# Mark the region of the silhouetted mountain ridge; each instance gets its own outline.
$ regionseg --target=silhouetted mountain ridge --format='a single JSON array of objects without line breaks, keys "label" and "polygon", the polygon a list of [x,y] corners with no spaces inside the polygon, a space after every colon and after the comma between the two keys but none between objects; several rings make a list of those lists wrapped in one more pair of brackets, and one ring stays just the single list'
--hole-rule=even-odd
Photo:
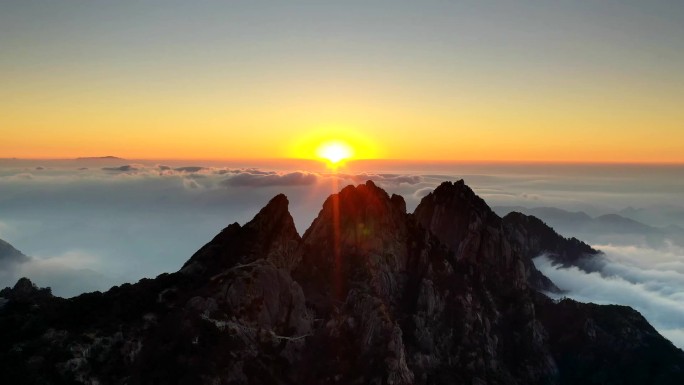
[{"label": "silhouetted mountain ridge", "polygon": [[[680,225],[669,225],[660,227],[649,225],[628,217],[613,213],[592,217],[583,212],[572,212],[561,209],[549,207],[543,207],[527,208],[519,206],[501,206],[493,208],[499,213],[506,214],[513,212],[518,212],[537,217],[545,222],[562,234],[578,237],[599,244],[606,244],[616,242],[638,244],[645,243],[654,248],[659,248],[670,242],[683,246],[684,230]],[[650,212],[646,209],[626,209],[619,212]]]},{"label": "silhouetted mountain ridge", "polygon": [[499,217],[461,181],[444,183],[423,199],[414,214],[407,213],[403,197],[391,196],[370,181],[358,186],[349,186],[330,196],[304,236],[297,235],[285,195],[276,196],[248,224],[231,224],[190,258],[179,272],[65,300],[46,295],[29,302],[16,300],[17,292],[39,290],[28,282],[2,292],[8,300],[0,310],[0,379],[3,383],[198,384],[577,384],[680,384],[684,379],[684,353],[658,334],[638,312],[626,307],[590,305],[567,300],[556,303],[536,290],[551,283],[530,263],[536,252],[553,252],[568,263],[593,256],[595,251],[577,240],[567,240],[536,219],[518,215],[508,219]]},{"label": "silhouetted mountain ridge", "polygon": [[521,245],[525,245],[525,254],[529,259],[544,254],[553,261],[566,267],[571,266],[580,266],[583,259],[597,256],[601,253],[587,244],[575,238],[565,238],[558,234],[554,230],[541,220],[533,216],[528,216],[521,213],[513,212],[507,215],[503,218],[508,238]]}]

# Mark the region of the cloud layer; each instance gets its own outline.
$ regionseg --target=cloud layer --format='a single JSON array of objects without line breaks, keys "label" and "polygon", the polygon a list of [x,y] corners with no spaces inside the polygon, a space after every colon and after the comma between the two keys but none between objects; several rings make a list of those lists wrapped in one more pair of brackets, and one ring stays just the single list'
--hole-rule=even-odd
[{"label": "cloud layer", "polygon": [[[368,163],[336,174],[324,169],[275,165],[165,162],[109,160],[77,161],[20,161],[0,160],[0,237],[31,257],[30,262],[0,271],[0,286],[13,285],[20,276],[27,276],[42,286],[51,286],[56,295],[69,296],[92,290],[105,290],[114,285],[177,270],[192,254],[229,223],[249,221],[275,194],[286,193],[298,231],[303,232],[316,216],[328,195],[349,184],[358,184],[370,179],[388,191],[405,197],[408,211],[412,211],[421,199],[443,181],[463,179],[492,206],[548,206],[585,211],[594,216],[634,207],[643,218],[666,221],[661,225],[680,224],[677,216],[661,214],[678,212],[671,207],[659,210],[645,209],[664,202],[684,208],[684,171],[673,169],[656,172],[652,170],[531,166]],[[568,295],[580,300],[631,305],[640,311],[667,337],[684,347],[682,319],[684,252],[665,242],[656,249],[639,244],[625,245],[617,240],[611,244],[597,245],[609,255],[601,273],[588,274],[576,269],[557,269],[541,258],[537,263],[560,286],[569,290]]]},{"label": "cloud layer", "polygon": [[251,167],[231,167],[212,165],[175,165],[138,162],[124,164],[120,161],[62,162],[43,161],[38,165],[23,165],[19,167],[0,167],[0,236],[33,258],[30,262],[0,271],[0,287],[12,285],[19,277],[26,275],[42,286],[51,286],[55,294],[69,296],[90,290],[105,290],[113,285],[176,270],[198,249],[229,223],[249,221],[275,194],[284,193],[290,198],[290,209],[301,233],[311,223],[327,196],[345,185],[373,179],[385,188],[401,189],[421,181],[420,176],[400,174],[336,174],[295,170],[270,170]]},{"label": "cloud layer", "polygon": [[583,302],[591,302],[601,304],[618,304],[631,306],[642,314],[662,334],[678,346],[684,349],[684,270],[682,263],[684,256],[681,250],[665,251],[631,246],[595,245],[606,253],[600,271],[588,273],[576,267],[564,268],[552,264],[550,260],[544,256],[535,259],[535,264],[539,270],[547,276],[562,289],[568,291],[564,295]]}]

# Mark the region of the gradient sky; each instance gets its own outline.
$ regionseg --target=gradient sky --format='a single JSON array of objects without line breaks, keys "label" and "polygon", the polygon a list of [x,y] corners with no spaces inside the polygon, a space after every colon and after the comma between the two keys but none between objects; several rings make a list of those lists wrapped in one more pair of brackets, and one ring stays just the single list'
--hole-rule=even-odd
[{"label": "gradient sky", "polygon": [[663,1],[429,1],[409,3],[397,1],[230,1],[2,1],[0,5],[0,157],[64,157],[114,155],[130,158],[271,158],[311,156],[316,142],[338,136],[356,146],[358,157],[430,160],[603,161],[626,162],[684,162],[684,1]]}]

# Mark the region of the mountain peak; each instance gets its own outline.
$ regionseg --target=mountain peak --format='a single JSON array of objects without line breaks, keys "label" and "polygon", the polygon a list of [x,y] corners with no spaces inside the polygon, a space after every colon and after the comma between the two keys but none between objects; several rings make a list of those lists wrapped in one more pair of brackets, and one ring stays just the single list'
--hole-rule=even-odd
[{"label": "mountain peak", "polygon": [[[482,237],[488,234],[481,231],[501,227],[501,220],[478,195],[461,179],[455,182],[448,181],[441,184],[433,191],[423,198],[415,210],[414,214],[418,222],[438,237],[441,241],[455,252],[458,259],[463,258],[481,259],[486,257],[487,252],[481,248]],[[500,243],[500,239],[488,239]],[[501,255],[502,249],[495,252]],[[498,248],[506,245],[492,246]]]},{"label": "mountain peak", "polygon": [[540,272],[536,269],[528,252],[521,246],[512,244],[504,228],[503,221],[462,179],[456,182],[444,182],[431,193],[422,199],[414,213],[416,219],[420,224],[431,232],[454,252],[457,259],[470,261],[487,266],[505,278],[513,281],[517,287],[529,285],[537,289],[558,292],[559,288]]},{"label": "mountain peak", "polygon": [[294,228],[294,221],[289,211],[289,199],[282,193],[273,197],[259,212],[253,219],[244,225],[245,228],[249,228],[260,229],[267,228],[268,231],[273,231],[276,225],[282,225],[288,228]]},{"label": "mountain peak", "polygon": [[29,279],[25,277],[21,277],[12,288],[7,287],[0,292],[0,297],[18,302],[33,303],[46,300],[52,298],[51,289],[49,288],[40,288]]},{"label": "mountain peak", "polygon": [[454,182],[450,181],[442,182],[431,194],[435,195],[435,197],[451,199],[456,197],[463,200],[467,200],[489,210],[489,206],[467,185],[463,179],[461,179]]},{"label": "mountain peak", "polygon": [[200,271],[212,274],[216,274],[239,263],[244,264],[253,262],[257,259],[264,258],[279,267],[291,268],[298,258],[295,252],[301,239],[295,227],[294,221],[289,211],[289,201],[284,194],[278,194],[267,203],[252,220],[241,226],[235,222],[224,229],[210,242],[203,247],[188,260],[181,271],[188,273]]},{"label": "mountain peak", "polygon": [[[383,232],[396,228],[386,226],[395,226],[402,221],[405,214],[405,202],[403,198],[397,195],[389,196],[386,191],[379,187],[369,180],[365,184],[345,186],[339,193],[330,195],[326,200],[318,216],[303,236],[305,243],[309,240],[323,236],[322,232],[328,233],[325,237],[338,236],[343,243],[352,244],[356,247],[364,247],[364,241],[381,240],[385,234]],[[338,235],[333,233],[339,231]]]},{"label": "mountain peak", "polygon": [[338,193],[328,197],[317,217],[303,236],[302,260],[294,274],[313,299],[322,298],[321,308],[330,309],[330,299],[343,300],[352,281],[364,277],[374,280],[379,271],[398,271],[405,268],[408,254],[406,249],[407,220],[406,207],[403,198],[395,195],[391,197],[386,192],[371,181],[364,184],[346,186]]},{"label": "mountain peak", "polygon": [[0,265],[4,263],[10,263],[25,262],[28,258],[28,257],[4,240],[0,239]]}]

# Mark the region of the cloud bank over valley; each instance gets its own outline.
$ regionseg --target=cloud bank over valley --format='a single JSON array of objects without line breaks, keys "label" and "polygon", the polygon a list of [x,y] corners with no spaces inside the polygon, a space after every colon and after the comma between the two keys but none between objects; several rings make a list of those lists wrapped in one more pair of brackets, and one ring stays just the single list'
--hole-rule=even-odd
[{"label": "cloud bank over valley", "polygon": [[0,287],[11,285],[25,275],[41,286],[50,286],[56,295],[71,296],[177,270],[192,254],[228,224],[247,222],[277,193],[287,194],[298,231],[302,234],[316,216],[327,196],[347,185],[371,180],[389,192],[404,196],[409,212],[442,181],[464,179],[500,216],[514,210],[537,216],[566,236],[576,236],[606,253],[604,260],[596,272],[553,266],[544,256],[536,260],[537,266],[571,297],[582,301],[632,305],[678,346],[684,346],[684,244],[684,169],[672,166],[626,166],[451,164],[356,162],[336,173],[321,167],[317,168],[241,163],[158,161],[128,161],[120,159],[86,159],[70,161],[34,161],[0,160],[0,237],[28,256],[28,261],[0,263]]}]

